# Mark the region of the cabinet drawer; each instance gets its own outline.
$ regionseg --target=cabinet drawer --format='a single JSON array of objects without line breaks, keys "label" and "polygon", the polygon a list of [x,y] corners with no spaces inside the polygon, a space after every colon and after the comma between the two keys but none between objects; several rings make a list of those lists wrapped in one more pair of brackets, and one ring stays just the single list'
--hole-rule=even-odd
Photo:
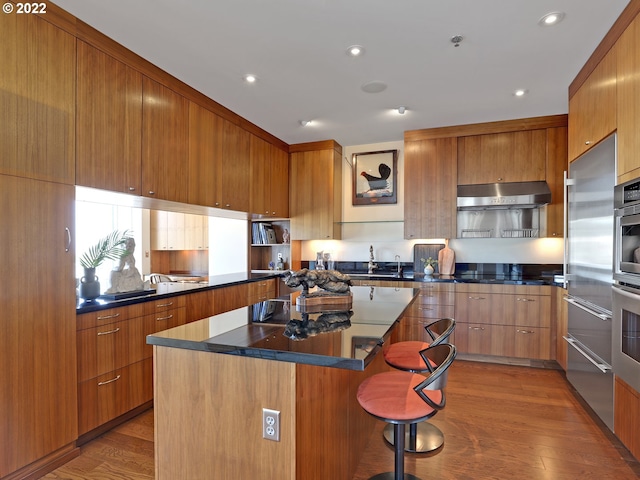
[{"label": "cabinet drawer", "polygon": [[425,326],[441,318],[449,317],[453,318],[454,306],[428,306],[433,309],[425,312],[432,315],[431,317],[424,316],[422,317],[405,315],[401,320],[399,325],[396,329],[398,333],[397,341],[423,341],[430,342],[432,339],[426,331]]},{"label": "cabinet drawer", "polygon": [[550,359],[550,329],[544,328],[520,327],[501,325],[458,323],[454,334],[455,338],[454,342],[460,353],[476,354],[535,359]]},{"label": "cabinet drawer", "polygon": [[186,297],[187,296],[183,295],[178,296],[160,299],[149,302],[144,302],[144,314],[152,314],[158,312],[163,312],[169,310],[186,306]]},{"label": "cabinet drawer", "polygon": [[248,296],[247,303],[252,304],[273,298],[276,296],[276,284],[275,279],[272,279],[263,281],[250,283],[248,285]]},{"label": "cabinet drawer", "polygon": [[417,297],[415,304],[428,304],[451,305],[455,305],[455,293],[453,290],[449,291],[440,291],[428,289],[421,289]]},{"label": "cabinet drawer", "polygon": [[454,318],[455,309],[455,305],[445,305],[424,303],[426,304],[414,302],[405,313],[405,317],[412,317],[430,319],[435,319],[447,317]]},{"label": "cabinet drawer", "polygon": [[77,330],[80,330],[109,324],[145,315],[144,308],[144,304],[136,304],[130,306],[113,308],[77,315],[76,319],[77,325]]},{"label": "cabinet drawer", "polygon": [[79,383],[78,388],[78,434],[81,435],[153,399],[153,360],[149,358],[123,368],[114,370],[98,377]]},{"label": "cabinet drawer", "polygon": [[145,355],[146,346],[145,337],[145,317],[138,317],[133,319],[109,324],[93,328],[77,331],[78,381],[80,382],[125,366],[143,359]]}]

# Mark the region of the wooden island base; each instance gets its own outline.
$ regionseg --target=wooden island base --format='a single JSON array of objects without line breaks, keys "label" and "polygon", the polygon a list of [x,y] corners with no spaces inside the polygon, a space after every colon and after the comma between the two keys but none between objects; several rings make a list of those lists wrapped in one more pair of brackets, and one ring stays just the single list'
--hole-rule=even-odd
[{"label": "wooden island base", "polygon": [[[275,479],[348,479],[352,478],[376,421],[361,409],[356,399],[356,390],[364,378],[388,369],[381,353],[362,371],[309,365],[159,346],[154,345],[155,441],[156,480],[228,478]],[[281,411],[280,442],[262,439],[262,408]]]}]

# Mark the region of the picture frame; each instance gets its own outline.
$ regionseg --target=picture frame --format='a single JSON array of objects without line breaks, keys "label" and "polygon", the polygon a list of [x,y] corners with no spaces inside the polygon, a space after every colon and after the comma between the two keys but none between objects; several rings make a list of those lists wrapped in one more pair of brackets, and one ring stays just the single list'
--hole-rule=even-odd
[{"label": "picture frame", "polygon": [[361,205],[392,204],[397,203],[397,168],[398,150],[386,150],[370,152],[356,153],[352,154],[352,176],[353,180],[352,195],[352,205]]}]

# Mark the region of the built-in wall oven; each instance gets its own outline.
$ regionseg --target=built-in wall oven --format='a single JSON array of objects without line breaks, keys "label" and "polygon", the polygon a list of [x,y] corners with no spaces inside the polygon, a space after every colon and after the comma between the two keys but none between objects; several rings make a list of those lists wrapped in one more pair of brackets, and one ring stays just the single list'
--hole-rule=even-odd
[{"label": "built-in wall oven", "polygon": [[614,190],[615,222],[614,257],[614,280],[621,284],[632,285],[640,289],[640,178],[616,186]]},{"label": "built-in wall oven", "polygon": [[613,285],[613,314],[612,357],[614,373],[635,390],[640,392],[640,290],[635,288],[621,285]]},{"label": "built-in wall oven", "polygon": [[615,200],[614,280],[612,302],[612,364],[614,373],[637,391],[640,391],[640,178],[616,186],[614,194]]}]

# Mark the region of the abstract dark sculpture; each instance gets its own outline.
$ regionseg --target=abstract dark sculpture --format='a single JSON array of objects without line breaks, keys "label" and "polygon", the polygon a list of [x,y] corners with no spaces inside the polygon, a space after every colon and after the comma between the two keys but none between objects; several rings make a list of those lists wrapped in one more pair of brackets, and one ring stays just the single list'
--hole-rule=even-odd
[{"label": "abstract dark sculpture", "polygon": [[292,319],[286,325],[283,335],[293,340],[302,340],[315,335],[343,330],[349,328],[351,325],[350,319],[354,311],[333,311],[331,312],[325,312],[319,315],[316,320],[310,320],[308,313],[302,313],[302,320]]},{"label": "abstract dark sculpture", "polygon": [[303,286],[303,291],[300,295],[306,297],[317,295],[323,295],[324,293],[320,292],[309,294],[309,288],[318,287],[334,294],[346,294],[350,293],[350,286],[352,285],[350,277],[335,270],[310,270],[305,268],[296,272],[290,271],[285,274],[285,284],[293,288]]}]

